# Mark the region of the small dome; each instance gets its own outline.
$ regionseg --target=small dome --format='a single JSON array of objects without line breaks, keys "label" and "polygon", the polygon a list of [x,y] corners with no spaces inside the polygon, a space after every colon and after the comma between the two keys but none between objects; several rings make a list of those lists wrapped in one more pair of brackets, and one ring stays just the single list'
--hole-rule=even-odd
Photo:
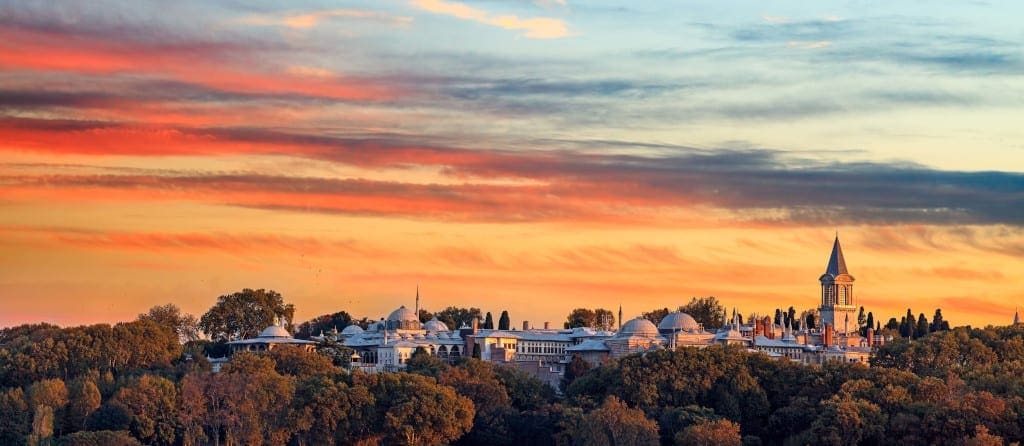
[{"label": "small dome", "polygon": [[683,312],[674,312],[665,316],[658,326],[658,330],[663,333],[680,331],[691,332],[699,331],[700,327],[693,317]]},{"label": "small dome", "polygon": [[591,336],[597,334],[593,329],[586,327],[576,327],[571,331],[571,336],[575,337],[584,336]]},{"label": "small dome", "polygon": [[632,336],[649,337],[653,338],[659,335],[657,327],[650,321],[644,318],[638,317],[625,323],[617,335],[617,337],[627,337]]},{"label": "small dome", "polygon": [[423,328],[429,332],[436,332],[449,331],[448,327],[442,322],[438,320],[436,316],[424,324]]},{"label": "small dome", "polygon": [[291,334],[283,327],[279,325],[273,325],[264,329],[258,337],[283,337],[292,338]]},{"label": "small dome", "polygon": [[341,333],[343,335],[349,336],[352,335],[363,333],[364,331],[362,328],[355,324],[351,324],[343,329]]},{"label": "small dome", "polygon": [[406,308],[404,305],[394,311],[389,315],[387,319],[388,321],[405,322],[414,322],[419,323],[419,319],[413,310]]}]

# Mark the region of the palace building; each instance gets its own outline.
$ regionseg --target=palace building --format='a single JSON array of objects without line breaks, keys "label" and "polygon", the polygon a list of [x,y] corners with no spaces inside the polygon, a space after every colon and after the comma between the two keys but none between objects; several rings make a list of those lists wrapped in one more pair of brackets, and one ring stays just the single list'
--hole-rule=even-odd
[{"label": "palace building", "polygon": [[266,329],[258,338],[229,342],[232,350],[266,351],[279,344],[295,344],[309,349],[314,342],[337,342],[353,350],[351,369],[371,372],[401,371],[418,348],[441,359],[453,361],[462,356],[471,356],[520,368],[556,387],[567,365],[577,355],[594,367],[605,361],[632,354],[686,347],[703,348],[712,345],[736,345],[765,354],[774,359],[796,361],[809,364],[821,364],[827,361],[866,362],[874,346],[887,341],[868,326],[866,336],[861,336],[856,317],[857,307],[853,292],[854,277],[849,273],[837,234],[824,274],[819,279],[821,290],[820,321],[815,328],[799,327],[803,320],[790,320],[785,314],[779,322],[769,317],[755,317],[745,325],[735,311],[730,321],[716,331],[710,331],[688,314],[676,311],[667,315],[657,324],[640,317],[622,322],[622,309],[619,310],[620,327],[615,332],[592,328],[554,329],[545,321],[543,328],[535,328],[524,322],[521,330],[480,329],[478,320],[454,330],[435,318],[422,324],[418,317],[419,291],[417,286],[415,310],[402,306],[364,329],[356,324],[313,337],[311,342],[293,339],[280,323]]}]

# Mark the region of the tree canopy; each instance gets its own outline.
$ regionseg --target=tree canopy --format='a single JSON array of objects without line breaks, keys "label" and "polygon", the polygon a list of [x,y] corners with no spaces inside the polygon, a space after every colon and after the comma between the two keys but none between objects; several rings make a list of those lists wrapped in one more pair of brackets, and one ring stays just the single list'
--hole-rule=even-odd
[{"label": "tree canopy", "polygon": [[294,331],[292,324],[295,309],[293,305],[284,303],[283,298],[280,294],[272,290],[259,289],[255,290],[247,288],[235,293],[220,296],[214,306],[200,318],[199,326],[212,340],[221,342],[255,337],[265,328],[274,324],[276,318],[285,318],[288,322],[290,331]]}]

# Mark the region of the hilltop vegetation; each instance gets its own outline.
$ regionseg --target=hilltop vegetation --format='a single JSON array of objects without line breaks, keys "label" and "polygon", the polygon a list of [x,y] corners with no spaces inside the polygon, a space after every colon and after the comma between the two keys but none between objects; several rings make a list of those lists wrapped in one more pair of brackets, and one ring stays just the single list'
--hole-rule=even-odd
[{"label": "hilltop vegetation", "polygon": [[203,341],[178,342],[192,336],[179,325],[196,322],[164,308],[132,322],[63,328],[43,323],[0,329],[0,444],[130,445],[281,444],[302,445],[357,444],[427,445],[440,444],[535,444],[539,445],[608,444],[778,444],[852,445],[857,444],[1002,444],[1024,440],[1024,327],[959,328],[934,332],[913,340],[898,339],[878,349],[871,366],[835,363],[819,367],[775,360],[734,347],[687,348],[628,356],[589,371],[574,360],[561,394],[523,372],[466,357],[453,366],[419,351],[409,362],[408,373],[351,374],[328,355],[283,347],[262,355],[236,354],[220,374],[211,374],[202,351]]}]

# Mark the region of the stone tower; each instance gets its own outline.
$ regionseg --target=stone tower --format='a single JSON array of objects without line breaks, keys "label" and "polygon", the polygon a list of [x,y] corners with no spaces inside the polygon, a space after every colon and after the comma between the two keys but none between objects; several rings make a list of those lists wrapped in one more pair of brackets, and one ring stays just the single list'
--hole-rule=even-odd
[{"label": "stone tower", "polygon": [[848,271],[837,234],[825,273],[819,279],[821,287],[820,325],[830,324],[838,333],[851,333],[857,331],[857,308],[854,297],[853,288],[854,277]]}]

